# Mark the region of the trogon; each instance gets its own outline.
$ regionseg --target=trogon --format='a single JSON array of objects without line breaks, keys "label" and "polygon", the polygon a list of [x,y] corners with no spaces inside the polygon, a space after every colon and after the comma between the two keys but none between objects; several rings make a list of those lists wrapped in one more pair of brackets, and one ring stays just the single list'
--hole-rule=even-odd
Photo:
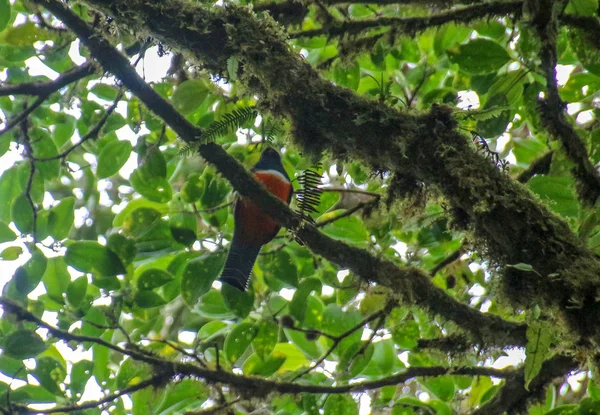
[{"label": "trogon", "polygon": [[[254,203],[240,196],[236,201],[234,209],[234,234],[224,268],[219,280],[232,286],[242,291],[246,290],[252,269],[261,248],[273,239],[282,227]],[[282,200],[289,204],[293,193],[291,182],[282,164],[280,154],[272,148],[267,148],[262,154],[259,161],[251,170],[255,178],[264,184],[268,190]]]}]

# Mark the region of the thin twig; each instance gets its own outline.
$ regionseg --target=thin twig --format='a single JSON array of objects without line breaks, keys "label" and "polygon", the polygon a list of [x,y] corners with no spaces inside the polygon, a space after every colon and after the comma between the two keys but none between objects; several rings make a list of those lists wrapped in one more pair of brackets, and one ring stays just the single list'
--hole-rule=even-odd
[{"label": "thin twig", "polygon": [[103,116],[94,127],[90,130],[81,138],[79,142],[70,147],[66,150],[54,156],[47,157],[41,158],[33,158],[33,160],[42,162],[56,160],[60,159],[64,159],[73,151],[82,145],[82,144],[91,139],[96,139],[98,135],[104,126],[108,119],[116,109],[120,100],[122,99],[124,92],[120,90],[111,106],[107,109]]},{"label": "thin twig", "polygon": [[20,408],[20,414],[50,414],[75,412],[83,410],[96,408],[104,404],[113,402],[114,401],[122,396],[150,387],[160,387],[174,375],[168,372],[156,375],[148,379],[131,386],[122,389],[99,400],[86,402],[78,405],[74,405],[42,410],[27,408]]},{"label": "thin twig", "polygon": [[34,243],[37,243],[36,231],[37,227],[37,209],[31,194],[34,176],[36,171],[36,167],[34,159],[34,154],[28,130],[27,119],[26,117],[20,124],[23,141],[24,142],[26,158],[29,159],[29,174],[25,191],[25,195],[30,205],[32,212],[32,235]]},{"label": "thin twig", "polygon": [[16,116],[7,121],[3,130],[0,130],[0,136],[1,136],[9,131],[17,125],[23,121],[36,109],[48,98],[49,94],[45,94],[39,96],[34,103],[29,106]]},{"label": "thin twig", "polygon": [[383,314],[384,310],[381,310],[367,317],[355,326],[351,328],[345,332],[333,338],[333,342],[329,349],[310,367],[301,372],[292,379],[292,382],[300,378],[309,373],[314,369],[324,362],[343,340],[358,330],[362,328],[367,324],[372,321],[378,318]]}]

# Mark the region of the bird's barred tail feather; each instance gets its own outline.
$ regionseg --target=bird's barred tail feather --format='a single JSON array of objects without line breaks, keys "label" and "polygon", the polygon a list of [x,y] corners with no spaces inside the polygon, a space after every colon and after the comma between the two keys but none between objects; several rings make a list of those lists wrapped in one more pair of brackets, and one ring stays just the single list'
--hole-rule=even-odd
[{"label": "bird's barred tail feather", "polygon": [[261,248],[261,246],[240,246],[234,243],[233,242],[228,254],[223,271],[219,279],[220,282],[226,283],[238,289],[242,292],[246,290],[252,269]]}]

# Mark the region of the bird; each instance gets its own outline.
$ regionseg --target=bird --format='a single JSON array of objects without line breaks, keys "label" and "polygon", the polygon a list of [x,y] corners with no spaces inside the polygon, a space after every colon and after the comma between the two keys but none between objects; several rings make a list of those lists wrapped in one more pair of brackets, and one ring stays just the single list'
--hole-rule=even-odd
[{"label": "bird", "polygon": [[[240,196],[235,202],[234,211],[234,233],[226,261],[219,280],[243,292],[247,289],[252,269],[258,255],[262,247],[273,239],[280,230],[281,225],[269,216],[253,202]],[[293,188],[290,179],[283,166],[280,154],[270,146],[262,153],[258,162],[251,170],[255,178],[262,183],[270,192],[289,205],[293,194]]]}]

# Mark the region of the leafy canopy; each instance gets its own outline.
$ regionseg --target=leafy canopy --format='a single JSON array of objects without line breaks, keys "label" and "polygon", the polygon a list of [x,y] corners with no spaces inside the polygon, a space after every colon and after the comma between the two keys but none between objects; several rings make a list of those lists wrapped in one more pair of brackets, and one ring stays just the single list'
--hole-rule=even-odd
[{"label": "leafy canopy", "polygon": [[[67,5],[114,45],[121,45],[141,74],[154,72],[154,63],[170,62],[170,69],[150,85],[184,117],[246,167],[252,167],[267,144],[277,148],[300,196],[293,204],[302,220],[329,236],[402,268],[414,267],[429,275],[432,293],[516,325],[528,324],[519,345],[471,336],[468,321],[429,312],[425,303],[400,301],[396,291],[318,255],[292,233],[284,230],[259,255],[247,294],[217,282],[233,231],[231,207],[236,192],[216,168],[196,155],[197,145],[182,143],[164,118],[152,112],[105,68],[99,70],[92,55],[69,28],[35,2],[0,0],[0,156],[0,259],[3,266],[0,329],[0,413],[43,413],[42,403],[80,414],[177,414],[209,407],[231,408],[237,414],[260,409],[279,414],[359,414],[359,407],[396,414],[442,414],[525,410],[532,414],[596,413],[600,407],[596,370],[580,373],[578,387],[550,382],[578,367],[570,361],[560,361],[560,340],[539,303],[525,311],[512,309],[495,290],[500,272],[447,205],[447,201],[432,188],[402,189],[393,171],[377,170],[343,154],[322,153],[319,165],[292,141],[293,130],[283,115],[251,91],[254,75],[245,75],[242,58],[227,56],[227,73],[210,73],[171,45],[127,31],[119,15],[107,16],[82,2]],[[597,95],[600,86],[600,50],[585,26],[599,28],[597,0],[572,0],[549,21],[556,26],[554,63],[559,65],[558,97],[568,104],[566,119],[584,150],[575,154],[541,116],[538,98],[549,96],[541,35],[522,13],[522,2],[430,1],[376,1],[371,4],[330,0],[306,4],[289,1],[253,4],[258,16],[269,14],[289,33],[288,46],[334,85],[402,112],[427,110],[436,103],[450,106],[466,139],[508,178],[521,181],[537,199],[571,227],[586,247],[600,254],[600,217],[588,187],[596,169],[577,169],[582,160],[594,167],[600,160]],[[514,358],[505,370],[490,369],[509,350]],[[538,273],[529,263],[505,264],[523,273]],[[82,395],[97,402],[83,407]],[[436,164],[436,153],[427,162]]]}]

